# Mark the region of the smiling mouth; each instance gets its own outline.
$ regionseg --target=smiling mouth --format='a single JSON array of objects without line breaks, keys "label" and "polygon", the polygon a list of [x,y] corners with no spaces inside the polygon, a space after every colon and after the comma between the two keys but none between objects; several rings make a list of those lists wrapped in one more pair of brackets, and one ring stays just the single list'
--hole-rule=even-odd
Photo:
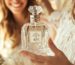
[{"label": "smiling mouth", "polygon": [[18,8],[21,7],[21,3],[16,3],[18,4],[11,4],[14,8]]},{"label": "smiling mouth", "polygon": [[18,8],[22,6],[19,5],[13,5],[14,8]]}]

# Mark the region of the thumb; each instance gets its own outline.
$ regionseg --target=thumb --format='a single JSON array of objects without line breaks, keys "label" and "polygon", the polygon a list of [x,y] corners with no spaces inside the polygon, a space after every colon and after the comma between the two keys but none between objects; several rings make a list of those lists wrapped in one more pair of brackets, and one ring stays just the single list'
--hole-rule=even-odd
[{"label": "thumb", "polygon": [[59,54],[60,50],[55,46],[53,41],[50,39],[49,40],[48,44],[50,48],[55,54],[55,55]]}]

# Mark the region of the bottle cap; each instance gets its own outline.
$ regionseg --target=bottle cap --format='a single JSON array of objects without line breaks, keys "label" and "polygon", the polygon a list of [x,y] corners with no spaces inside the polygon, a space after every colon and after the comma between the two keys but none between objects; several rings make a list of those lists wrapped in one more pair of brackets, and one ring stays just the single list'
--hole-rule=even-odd
[{"label": "bottle cap", "polygon": [[30,18],[30,22],[35,22],[33,21],[37,22],[37,16],[43,11],[41,6],[33,5],[35,6],[30,6],[28,9],[29,12],[31,13]]}]

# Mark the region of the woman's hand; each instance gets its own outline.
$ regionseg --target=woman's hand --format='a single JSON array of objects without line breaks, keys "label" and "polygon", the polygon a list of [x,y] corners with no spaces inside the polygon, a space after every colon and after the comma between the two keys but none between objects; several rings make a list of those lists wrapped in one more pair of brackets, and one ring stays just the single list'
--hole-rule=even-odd
[{"label": "woman's hand", "polygon": [[55,56],[46,56],[36,55],[30,52],[26,51],[22,51],[21,53],[22,55],[27,57],[34,63],[36,64],[34,65],[74,65],[72,64],[71,64],[67,58],[64,54],[64,53],[59,50],[54,44],[50,38],[49,42],[49,46],[51,49],[55,54]]}]

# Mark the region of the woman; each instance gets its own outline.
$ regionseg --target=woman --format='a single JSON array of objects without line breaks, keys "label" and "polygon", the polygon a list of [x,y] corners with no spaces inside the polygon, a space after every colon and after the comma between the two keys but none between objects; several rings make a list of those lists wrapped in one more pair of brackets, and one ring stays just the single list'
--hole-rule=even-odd
[{"label": "woman", "polygon": [[[0,23],[0,30],[1,28],[0,32],[1,30],[0,34],[1,32],[0,37],[0,38],[4,40],[2,41],[6,44],[4,46],[6,47],[7,44],[6,43],[10,41],[8,40],[13,40],[9,42],[12,42],[10,43],[12,44],[8,43],[8,44],[12,46],[13,49],[16,45],[19,45],[20,40],[19,42],[20,38],[19,35],[20,37],[20,32],[21,26],[25,23],[29,22],[29,13],[27,8],[28,8],[31,2],[33,3],[35,1],[31,1],[27,0],[29,1],[25,0],[27,1],[23,0],[20,1],[14,0],[9,1],[11,0],[4,0],[0,2],[1,4],[1,6],[2,10],[1,8],[3,15],[3,17]],[[4,35],[1,36],[2,33]]]},{"label": "woman", "polygon": [[[36,1],[34,0],[0,0],[0,14],[1,12],[0,17],[2,15],[0,22],[0,56],[1,54],[3,61],[4,59],[3,65],[26,65],[25,64],[22,60],[23,59],[20,55],[19,57],[19,52],[21,48],[20,39],[21,28],[24,23],[29,23],[29,15],[30,15],[28,11],[28,7],[31,5],[35,5],[36,3]],[[20,56],[21,58],[22,59],[19,58]],[[22,62],[19,61],[21,60]],[[27,62],[26,59],[25,61]],[[23,64],[21,63],[23,62]]]},{"label": "woman", "polygon": [[74,8],[73,6],[72,10],[68,11],[65,11],[63,14],[61,20],[60,18],[60,23],[57,34],[55,40],[55,46],[54,44],[51,39],[50,41],[49,39],[49,46],[55,54],[55,56],[39,56],[29,52],[25,51],[22,52],[23,55],[28,57],[28,59],[29,57],[31,61],[35,63],[37,64],[35,65],[75,65],[75,49],[74,51],[75,43],[75,0],[71,0],[74,1],[72,3],[74,4]]},{"label": "woman", "polygon": [[0,22],[0,54],[3,61],[4,59],[3,65],[26,65],[24,64],[28,65],[32,65],[32,64],[27,58],[23,58],[19,53],[21,49],[20,38],[21,28],[23,24],[28,23],[29,23],[30,20],[28,19],[30,18],[29,15],[30,15],[28,11],[28,7],[31,5],[33,5],[37,4],[35,0],[0,0],[0,12],[1,14],[0,15],[2,15]]}]

